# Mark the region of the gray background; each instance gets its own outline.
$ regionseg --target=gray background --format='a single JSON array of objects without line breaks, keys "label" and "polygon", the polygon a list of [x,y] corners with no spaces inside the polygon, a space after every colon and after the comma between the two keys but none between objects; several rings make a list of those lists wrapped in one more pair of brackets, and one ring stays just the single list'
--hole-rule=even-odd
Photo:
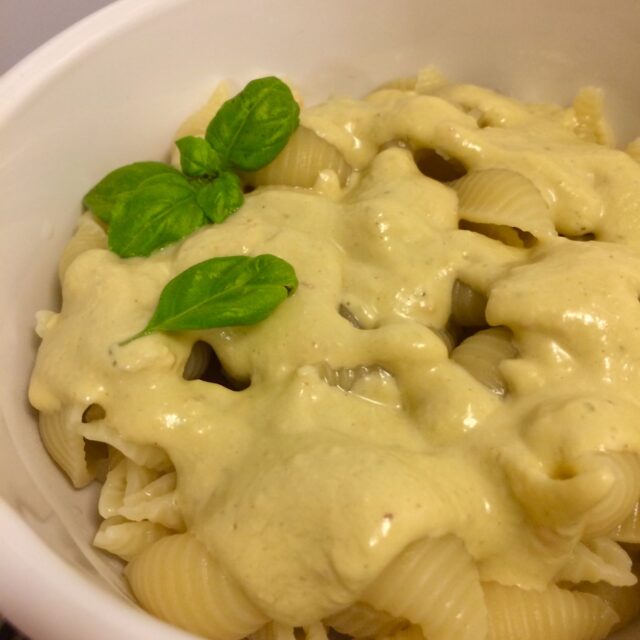
[{"label": "gray background", "polygon": [[0,0],[0,75],[33,50],[46,41],[75,22],[104,6],[110,4],[114,0]]}]

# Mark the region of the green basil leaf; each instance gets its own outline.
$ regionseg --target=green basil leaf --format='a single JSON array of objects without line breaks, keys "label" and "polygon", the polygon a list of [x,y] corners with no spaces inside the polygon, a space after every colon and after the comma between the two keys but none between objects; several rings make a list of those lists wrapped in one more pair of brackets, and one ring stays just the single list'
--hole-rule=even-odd
[{"label": "green basil leaf", "polygon": [[180,159],[182,171],[185,175],[192,177],[213,176],[217,175],[220,170],[220,159],[217,153],[205,139],[193,136],[188,136],[175,141],[180,153]]},{"label": "green basil leaf", "polygon": [[207,184],[200,188],[197,194],[197,202],[202,209],[209,220],[218,223],[222,222],[242,205],[244,201],[244,197],[239,177],[235,173],[223,172],[214,181]]},{"label": "green basil leaf", "polygon": [[138,162],[121,167],[109,173],[86,194],[83,199],[84,206],[105,222],[110,223],[112,217],[122,209],[133,192],[148,179],[160,175],[180,175],[176,169],[164,163],[148,161],[150,162]]},{"label": "green basil leaf", "polygon": [[160,175],[149,179],[133,193],[122,209],[118,210],[112,219],[108,235],[109,248],[121,257],[148,256],[154,251],[179,240],[195,231],[206,222],[204,214],[196,200],[196,193],[185,177],[178,173],[177,175]]},{"label": "green basil leaf", "polygon": [[277,156],[299,124],[299,108],[288,86],[276,77],[266,77],[249,82],[240,93],[223,104],[208,126],[206,133],[206,139],[217,152],[221,160],[223,168],[230,168],[247,171],[255,171],[268,164]]},{"label": "green basil leaf", "polygon": [[161,293],[157,307],[148,325],[139,333],[121,343],[125,344],[135,339],[157,331],[169,331],[207,329],[219,327],[254,324],[263,320],[271,314],[279,304],[295,291],[298,283],[294,269],[289,263],[273,255],[265,254],[256,257],[236,256],[213,258],[197,264],[181,273],[167,284]]}]

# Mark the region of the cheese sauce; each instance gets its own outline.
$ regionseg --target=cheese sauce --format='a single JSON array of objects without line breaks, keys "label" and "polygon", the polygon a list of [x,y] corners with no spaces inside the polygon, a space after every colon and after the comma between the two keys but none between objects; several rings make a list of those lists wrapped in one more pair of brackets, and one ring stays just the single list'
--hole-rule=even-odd
[{"label": "cheese sauce", "polygon": [[[580,467],[595,451],[640,451],[640,252],[640,166],[626,153],[580,138],[574,111],[529,106],[472,86],[444,86],[429,96],[387,88],[363,100],[337,99],[303,112],[302,123],[336,146],[356,171],[345,189],[326,173],[313,190],[267,186],[247,195],[244,207],[222,224],[209,226],[148,258],[121,259],[105,248],[83,252],[64,273],[62,311],[48,319],[30,389],[30,400],[42,413],[95,403],[105,408],[107,424],[128,442],[157,445],[167,453],[177,472],[179,504],[187,526],[238,580],[252,601],[271,618],[300,626],[349,605],[406,545],[422,537],[452,533],[462,539],[479,567],[481,579],[538,589],[554,581],[579,539],[584,513],[612,488],[611,473]],[[117,344],[146,326],[165,283],[190,266],[213,256],[275,254],[295,266],[300,288],[267,319],[256,326],[147,336],[122,347]],[[462,225],[456,188],[425,176],[414,162],[414,149],[432,148],[474,172],[501,168],[525,177],[539,193],[552,231],[523,247],[510,246]],[[449,320],[456,279],[487,296],[486,323],[510,328],[518,355],[499,365],[508,389],[504,397],[491,391],[451,358],[443,334]],[[181,373],[196,339],[211,343],[229,377],[251,384],[241,392],[201,380],[184,380]],[[578,480],[563,489],[562,500],[530,488],[552,485],[567,464]],[[328,383],[326,372],[369,367],[349,390]],[[592,241],[570,239],[592,233]]]}]

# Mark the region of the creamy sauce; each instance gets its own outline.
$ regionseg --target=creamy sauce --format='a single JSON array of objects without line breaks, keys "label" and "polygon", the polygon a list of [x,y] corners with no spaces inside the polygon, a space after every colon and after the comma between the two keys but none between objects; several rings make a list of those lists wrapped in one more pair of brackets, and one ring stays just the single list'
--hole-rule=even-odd
[{"label": "creamy sauce", "polygon": [[[522,479],[550,478],[558,465],[598,451],[640,451],[640,302],[640,166],[626,154],[577,138],[570,110],[536,109],[472,86],[446,86],[431,96],[385,89],[366,100],[336,100],[303,112],[303,123],[334,144],[359,173],[343,191],[329,178],[315,191],[267,186],[249,195],[243,208],[223,224],[208,227],[147,259],[121,259],[106,250],[88,250],[70,264],[63,281],[63,309],[48,321],[30,389],[31,403],[43,412],[98,403],[105,409],[107,424],[128,441],[157,445],[167,452],[177,471],[179,499],[187,527],[220,559],[262,611],[276,620],[302,625],[348,606],[407,544],[423,536],[459,535],[479,565],[481,579],[539,589],[552,582],[579,540],[579,531],[555,533],[537,523],[511,488]],[[279,255],[296,267],[300,288],[265,321],[253,327],[148,336],[121,348],[116,344],[147,324],[165,283],[189,266],[213,256],[264,253]],[[576,242],[553,234],[530,248],[516,248],[459,227],[456,191],[420,173],[408,148],[381,145],[398,140],[416,147],[436,148],[473,170],[503,167],[527,177],[540,192],[557,233],[572,237],[594,232],[598,242]],[[496,396],[451,359],[439,334],[450,317],[452,284],[458,278],[488,295],[487,322],[511,328],[519,356],[501,364],[509,393]],[[241,392],[181,375],[194,340],[210,342],[230,376],[252,383]],[[610,488],[610,476],[595,474],[565,497],[566,524],[580,523],[583,512]],[[327,384],[320,373],[322,362],[335,369],[377,364],[387,372],[348,392]],[[357,328],[338,311],[345,306],[360,324]]]}]

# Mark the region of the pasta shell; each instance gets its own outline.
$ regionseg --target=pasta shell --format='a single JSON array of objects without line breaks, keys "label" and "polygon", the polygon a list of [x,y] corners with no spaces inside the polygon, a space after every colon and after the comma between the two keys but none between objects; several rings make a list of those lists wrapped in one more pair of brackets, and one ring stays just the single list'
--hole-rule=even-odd
[{"label": "pasta shell", "polygon": [[458,341],[458,336],[459,330],[454,326],[449,324],[447,327],[440,329],[431,327],[431,329],[442,341],[446,347],[449,354],[452,351]]},{"label": "pasta shell", "polygon": [[305,640],[327,640],[328,636],[326,630],[324,626],[321,622],[318,622],[304,627],[305,636]]},{"label": "pasta shell", "polygon": [[469,222],[465,220],[461,220],[459,227],[460,229],[472,231],[486,236],[509,246],[520,248],[529,247],[536,243],[533,235],[517,228],[505,225],[499,225]]},{"label": "pasta shell", "polygon": [[489,625],[488,640],[603,640],[618,619],[617,615],[605,601],[593,595],[565,590],[553,585],[544,591],[532,591],[490,583],[483,584],[488,613]]},{"label": "pasta shell", "polygon": [[619,618],[619,622],[611,629],[614,631],[624,626],[640,614],[640,582],[628,587],[619,587],[613,586],[605,582],[600,582],[593,584],[587,583],[578,585],[576,589],[581,592],[588,593],[598,597],[605,601],[615,612]]},{"label": "pasta shell", "polygon": [[581,89],[574,100],[573,107],[576,120],[576,125],[575,130],[578,136],[590,142],[593,142],[607,146],[613,146],[614,142],[614,137],[612,129],[607,122],[604,116],[603,99],[603,94],[601,89],[594,87],[586,87]]},{"label": "pasta shell", "polygon": [[191,351],[184,368],[183,377],[186,380],[193,380],[200,379],[206,371],[212,359],[213,349],[209,344],[203,341],[196,341],[193,345]]},{"label": "pasta shell", "polygon": [[158,478],[135,493],[125,496],[123,504],[118,513],[130,520],[135,521],[146,520],[160,524],[175,531],[184,531],[185,526],[181,511],[178,506],[177,496],[175,492],[176,484],[176,475],[174,471]]},{"label": "pasta shell", "polygon": [[214,640],[238,640],[254,632],[267,622],[267,618],[252,605],[231,576],[224,572],[200,541],[191,534],[186,533],[164,537],[154,543],[133,560],[127,568],[126,574],[135,595],[145,608],[157,616],[189,631]]},{"label": "pasta shell", "polygon": [[[152,469],[137,464],[131,460],[127,460],[126,483],[126,487],[124,497],[127,498],[138,493],[154,482],[158,477],[158,472]],[[175,480],[174,478],[172,489],[175,488]],[[166,474],[175,476],[175,472],[172,474]]]},{"label": "pasta shell", "polygon": [[127,471],[128,461],[123,458],[109,470],[101,490],[98,505],[98,512],[104,518],[110,518],[118,515],[120,509],[123,505],[127,482]]},{"label": "pasta shell", "polygon": [[81,410],[70,407],[54,413],[41,413],[39,423],[40,436],[48,452],[53,459],[66,474],[76,488],[82,488],[95,479],[87,464],[85,450],[85,441],[81,433]]},{"label": "pasta shell", "polygon": [[228,82],[224,81],[217,85],[207,101],[200,109],[188,117],[180,126],[176,133],[175,138],[178,139],[187,136],[204,136],[209,122],[213,118],[224,102],[230,98],[230,87]]},{"label": "pasta shell", "polygon": [[[215,115],[225,101],[230,98],[230,87],[228,82],[224,81],[217,85],[205,104],[199,109],[182,122],[174,137],[175,140],[188,136],[204,137],[208,124]],[[180,168],[180,153],[178,148],[174,143],[171,153],[171,163],[175,168]]]},{"label": "pasta shell", "polygon": [[611,489],[595,508],[588,513],[583,534],[585,538],[594,537],[610,533],[631,515],[640,494],[640,465],[637,454],[622,452],[608,452],[594,454],[604,461],[614,476]]},{"label": "pasta shell", "polygon": [[426,538],[410,545],[384,569],[380,577],[371,584],[362,595],[362,600],[378,609],[386,611],[396,617],[404,618],[421,627],[425,637],[431,640],[475,640],[485,637],[487,627],[486,610],[476,564],[467,551],[463,542],[451,534],[440,538]]},{"label": "pasta shell", "polygon": [[636,544],[640,544],[640,501],[637,500],[631,512],[613,532],[610,536],[617,541]]},{"label": "pasta shell", "polygon": [[87,251],[93,249],[107,249],[107,235],[104,229],[98,221],[89,213],[85,213],[80,218],[77,229],[75,233],[65,248],[60,259],[58,270],[60,281],[62,281],[67,270],[71,264],[78,256]]},{"label": "pasta shell", "polygon": [[326,362],[322,362],[318,367],[320,377],[328,384],[339,388],[347,392],[351,391],[358,380],[371,376],[378,376],[382,377],[390,375],[383,369],[375,365],[369,366],[362,365],[355,367],[342,367],[334,369]]},{"label": "pasta shell", "polygon": [[345,319],[355,328],[361,329],[362,327],[353,311],[345,304],[340,304],[338,310],[339,315]]},{"label": "pasta shell", "polygon": [[81,431],[83,436],[90,440],[106,443],[117,449],[128,458],[134,461],[138,465],[162,471],[171,469],[172,465],[166,453],[161,449],[153,445],[139,444],[128,441],[120,436],[119,433],[110,427],[103,421],[95,421],[82,425]]},{"label": "pasta shell", "polygon": [[291,626],[272,621],[265,625],[260,629],[249,636],[250,640],[296,640],[295,629]]},{"label": "pasta shell", "polygon": [[602,537],[593,539],[585,543],[578,544],[565,565],[555,577],[556,582],[573,582],[571,583],[605,581],[610,584],[617,586],[630,586],[636,583],[636,579],[631,570],[632,562],[627,553],[620,546],[610,539]]},{"label": "pasta shell", "polygon": [[567,528],[581,530],[584,538],[592,538],[611,533],[631,512],[637,498],[636,460],[634,454],[613,452],[592,452],[567,463],[568,473],[550,476],[542,470],[522,461],[519,457],[513,457],[507,463],[506,469],[509,476],[512,489],[534,522],[558,531]]},{"label": "pasta shell", "polygon": [[470,173],[450,184],[457,193],[459,201],[459,218],[473,223],[512,227],[528,233],[539,239],[556,235],[548,207],[538,190],[529,179],[513,171],[504,169],[486,169]]},{"label": "pasta shell", "polygon": [[246,174],[245,178],[248,183],[254,186],[279,185],[310,188],[314,186],[322,170],[333,170],[337,175],[343,186],[351,172],[350,168],[339,151],[331,144],[306,127],[300,126],[291,137],[283,150],[270,164],[256,172]]},{"label": "pasta shell", "polygon": [[100,526],[93,542],[95,546],[120,557],[126,561],[130,561],[156,541],[172,533],[163,526],[150,522],[130,522],[121,517],[114,517],[103,521]]},{"label": "pasta shell", "polygon": [[512,341],[512,333],[504,327],[495,327],[474,333],[451,352],[451,359],[468,371],[471,375],[497,395],[506,395],[506,384],[500,369],[500,362],[516,357],[518,352]]},{"label": "pasta shell", "polygon": [[486,309],[487,299],[485,295],[479,292],[460,280],[456,280],[453,285],[452,296],[451,319],[462,327],[475,327],[486,326],[485,309]]},{"label": "pasta shell", "polygon": [[333,368],[325,361],[316,366],[321,379],[325,381],[328,385],[336,387],[346,392],[378,404],[399,408],[401,404],[401,394],[395,379],[389,372],[377,365]]},{"label": "pasta shell", "polygon": [[434,180],[445,183],[457,180],[466,174],[466,168],[459,161],[445,153],[431,148],[418,148],[413,154],[416,165],[422,174]]},{"label": "pasta shell", "polygon": [[357,602],[346,609],[327,618],[324,622],[339,632],[357,638],[388,636],[392,634],[401,627],[409,625],[406,620],[396,618],[383,611],[379,611],[364,603]]},{"label": "pasta shell", "polygon": [[404,77],[399,77],[388,81],[377,87],[372,93],[387,89],[394,89],[402,91],[412,91],[415,89],[417,80],[416,76],[408,76]]},{"label": "pasta shell", "polygon": [[394,633],[387,637],[387,640],[427,640],[424,635],[420,626],[416,625],[412,625],[400,629],[394,632]]}]

